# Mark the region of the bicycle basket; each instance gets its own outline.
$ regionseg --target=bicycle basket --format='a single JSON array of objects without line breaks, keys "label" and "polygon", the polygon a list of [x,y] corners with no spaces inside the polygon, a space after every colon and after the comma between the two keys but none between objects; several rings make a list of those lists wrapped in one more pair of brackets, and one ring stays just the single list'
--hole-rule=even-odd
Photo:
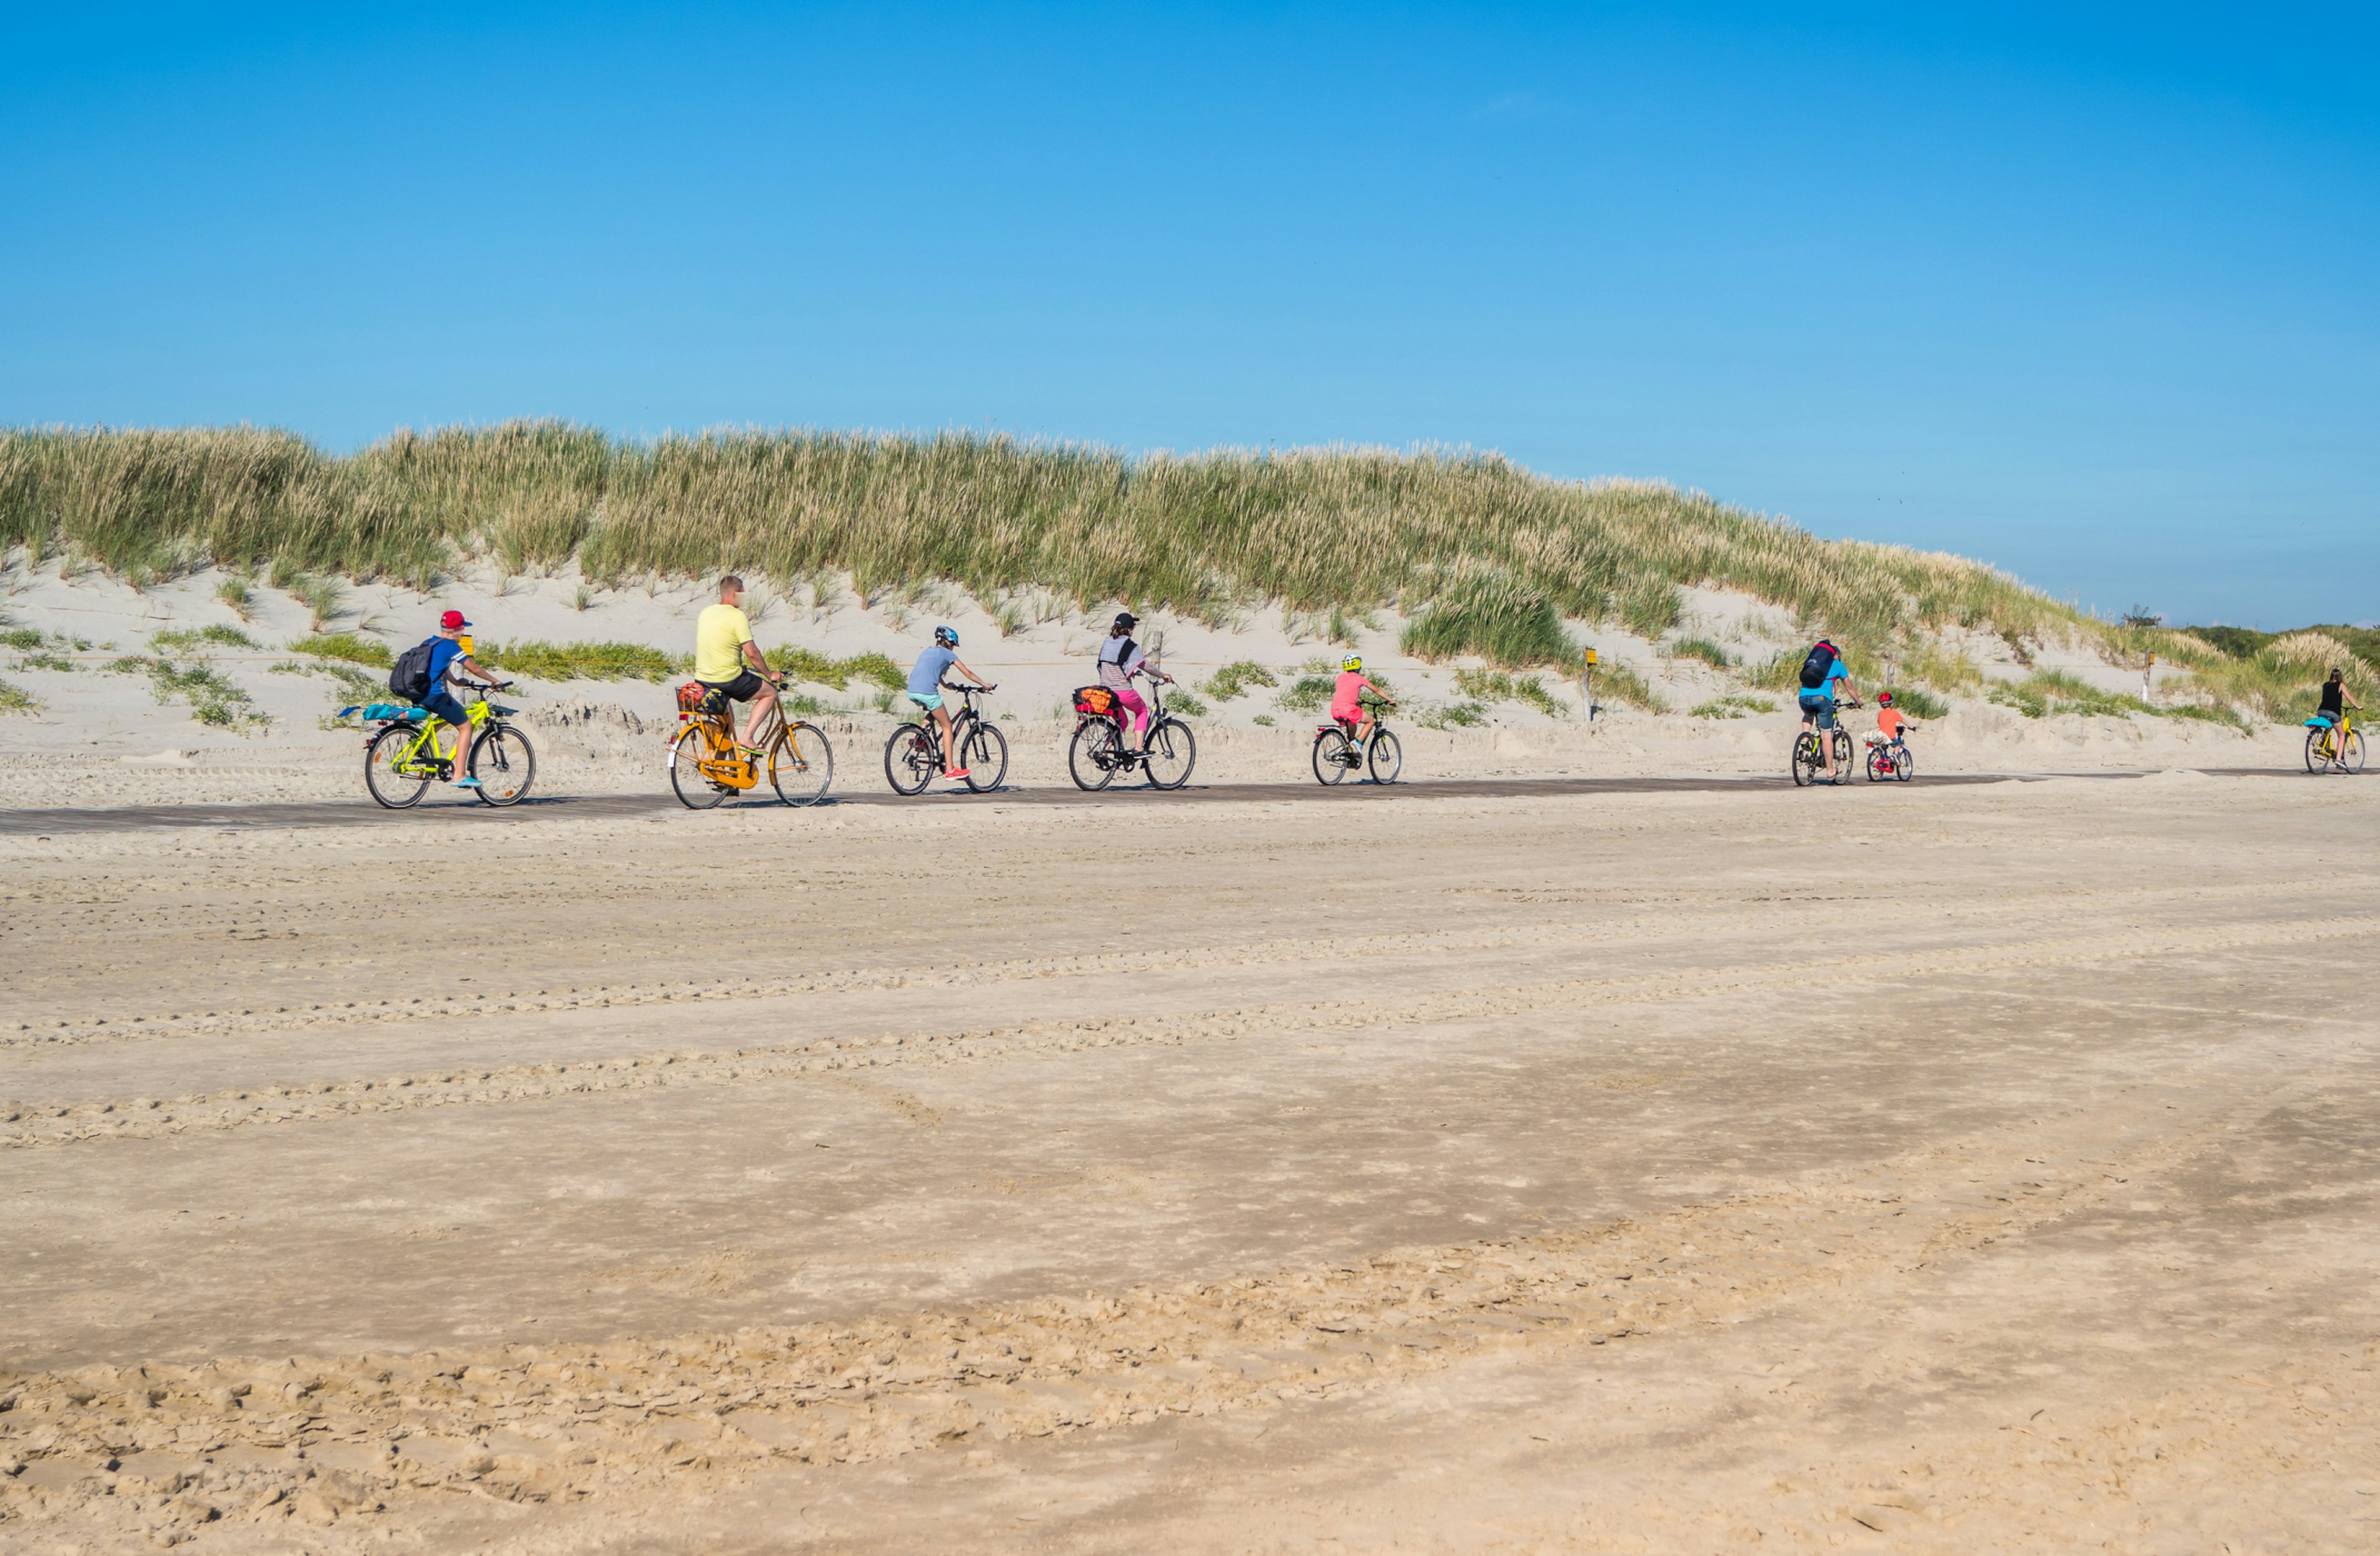
[{"label": "bicycle basket", "polygon": [[710,689],[698,681],[689,681],[679,686],[676,689],[677,705],[682,711],[693,712],[701,711],[710,695]]},{"label": "bicycle basket", "polygon": [[1112,691],[1103,686],[1089,686],[1076,688],[1074,693],[1074,708],[1080,714],[1108,714],[1113,712],[1117,704],[1117,699]]}]

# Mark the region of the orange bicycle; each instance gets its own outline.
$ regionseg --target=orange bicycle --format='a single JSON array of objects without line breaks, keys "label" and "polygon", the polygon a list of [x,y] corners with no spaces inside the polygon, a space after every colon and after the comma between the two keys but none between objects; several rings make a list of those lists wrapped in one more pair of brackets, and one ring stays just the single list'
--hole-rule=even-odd
[{"label": "orange bicycle", "polygon": [[[678,688],[680,731],[672,738],[668,766],[672,786],[679,800],[691,809],[712,809],[732,795],[757,787],[761,776],[761,762],[735,743],[732,706],[712,688],[690,681]],[[765,760],[767,780],[783,803],[795,806],[812,805],[824,796],[832,778],[834,754],[824,733],[805,721],[786,722],[782,697],[773,704],[758,749]]]}]

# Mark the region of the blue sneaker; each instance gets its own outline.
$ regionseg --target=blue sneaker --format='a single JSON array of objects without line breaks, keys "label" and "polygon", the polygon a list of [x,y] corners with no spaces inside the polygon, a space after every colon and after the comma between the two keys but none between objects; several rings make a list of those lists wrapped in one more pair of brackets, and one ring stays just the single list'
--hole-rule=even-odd
[{"label": "blue sneaker", "polygon": [[475,777],[467,776],[455,781],[455,786],[470,789],[478,789],[482,787],[481,782]]}]

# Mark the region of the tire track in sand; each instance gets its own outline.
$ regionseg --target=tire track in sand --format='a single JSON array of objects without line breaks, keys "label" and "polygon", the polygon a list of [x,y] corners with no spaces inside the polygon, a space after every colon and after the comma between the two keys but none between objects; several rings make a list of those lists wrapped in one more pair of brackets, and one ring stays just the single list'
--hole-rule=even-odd
[{"label": "tire track in sand", "polygon": [[2279,925],[2069,937],[1971,951],[1946,950],[1767,963],[1503,987],[1493,991],[1342,1001],[1283,1002],[1177,1015],[1094,1017],[950,1032],[917,1031],[715,1051],[663,1052],[604,1059],[481,1068],[454,1067],[349,1081],[258,1087],[176,1098],[0,1103],[0,1149],[29,1149],[461,1106],[480,1106],[605,1094],[662,1086],[719,1085],[890,1065],[1073,1052],[1101,1048],[1231,1040],[1259,1031],[1275,1036],[1387,1028],[1567,1009],[1709,997],[1824,973],[1843,983],[1879,984],[1912,979],[2318,943],[2380,935],[2380,917],[2341,918]]}]

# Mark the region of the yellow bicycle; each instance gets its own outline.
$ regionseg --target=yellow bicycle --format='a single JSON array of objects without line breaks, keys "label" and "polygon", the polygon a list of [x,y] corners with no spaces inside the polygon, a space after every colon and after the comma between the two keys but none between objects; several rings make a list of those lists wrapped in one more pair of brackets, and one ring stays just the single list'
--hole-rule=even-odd
[{"label": "yellow bicycle", "polygon": [[2317,774],[2334,771],[2351,774],[2361,772],[2366,758],[2362,732],[2353,727],[2351,713],[2343,709],[2335,728],[2319,717],[2306,721],[2308,731],[2305,746],[2305,760],[2308,772]]},{"label": "yellow bicycle", "polygon": [[[370,795],[385,808],[408,808],[419,802],[431,782],[453,777],[453,760],[440,754],[439,734],[446,723],[420,708],[397,703],[342,710],[343,714],[358,712],[379,725],[366,745],[365,777]],[[467,705],[470,729],[458,733],[467,776],[477,781],[472,790],[483,803],[499,807],[513,805],[528,795],[535,775],[535,753],[526,735],[504,720],[516,710],[488,702],[485,691],[474,687],[476,697]],[[489,689],[506,690],[513,685],[507,681]]]}]

